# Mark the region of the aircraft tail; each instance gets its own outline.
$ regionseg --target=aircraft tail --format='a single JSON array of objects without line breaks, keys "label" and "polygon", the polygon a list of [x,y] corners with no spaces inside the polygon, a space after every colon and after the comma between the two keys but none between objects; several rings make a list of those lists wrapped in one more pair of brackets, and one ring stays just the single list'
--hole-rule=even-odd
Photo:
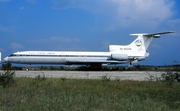
[{"label": "aircraft tail", "polygon": [[130,52],[128,51],[139,52],[146,52],[146,51],[148,48],[153,38],[160,38],[160,35],[163,34],[174,33],[173,31],[169,31],[167,32],[152,33],[148,33],[132,34],[129,35],[133,36],[138,36],[131,44],[127,45],[111,45],[109,46],[109,50],[110,52],[117,51],[115,52],[122,51],[126,51]]},{"label": "aircraft tail", "polygon": [[129,34],[132,36],[139,36],[129,45],[133,48],[137,48],[141,50],[145,50],[145,52],[148,48],[153,38],[160,38],[161,33],[162,34],[175,33],[171,31],[168,32],[166,32],[152,33],[153,34],[149,33],[151,34],[147,33],[133,34]]}]

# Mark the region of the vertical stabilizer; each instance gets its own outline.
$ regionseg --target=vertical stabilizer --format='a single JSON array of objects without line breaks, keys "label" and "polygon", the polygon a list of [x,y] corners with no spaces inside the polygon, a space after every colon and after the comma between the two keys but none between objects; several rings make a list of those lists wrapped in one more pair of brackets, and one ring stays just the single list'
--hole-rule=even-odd
[{"label": "vertical stabilizer", "polygon": [[142,51],[146,51],[148,48],[152,40],[152,37],[149,37],[143,34],[130,34],[133,36],[138,36],[129,46],[133,48],[134,49]]},{"label": "vertical stabilizer", "polygon": [[129,45],[133,48],[136,48],[142,50],[140,51],[145,50],[145,52],[148,48],[153,38],[160,38],[161,33],[162,34],[175,33],[171,31],[167,32],[162,32],[149,34],[149,33],[134,34],[129,34],[133,36],[139,36]]}]

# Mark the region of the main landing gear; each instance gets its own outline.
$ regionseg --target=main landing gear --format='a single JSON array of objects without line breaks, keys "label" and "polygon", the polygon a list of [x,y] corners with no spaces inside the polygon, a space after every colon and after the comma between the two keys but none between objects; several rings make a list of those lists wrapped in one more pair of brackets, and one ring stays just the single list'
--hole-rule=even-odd
[{"label": "main landing gear", "polygon": [[102,64],[99,64],[96,63],[88,65],[87,70],[90,71],[98,71],[102,70]]},{"label": "main landing gear", "polygon": [[30,64],[26,66],[26,71],[29,71],[29,67],[32,65]]}]

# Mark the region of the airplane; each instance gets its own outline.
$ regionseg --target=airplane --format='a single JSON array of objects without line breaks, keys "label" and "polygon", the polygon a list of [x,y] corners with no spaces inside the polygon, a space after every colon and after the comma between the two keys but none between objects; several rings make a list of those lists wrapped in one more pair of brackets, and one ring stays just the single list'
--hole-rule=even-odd
[{"label": "airplane", "polygon": [[26,51],[16,52],[4,58],[5,62],[21,64],[30,64],[28,65],[35,64],[56,64],[75,65],[89,65],[92,67],[98,67],[98,68],[102,66],[102,64],[123,64],[128,63],[131,65],[138,62],[139,61],[145,60],[149,55],[149,53],[145,51],[147,50],[153,38],[160,38],[160,34],[164,34],[175,33],[172,31],[166,31],[168,32],[150,33],[149,33],[129,34],[132,36],[137,36],[137,37],[133,42],[128,45],[109,45],[109,51],[107,52],[95,52],[65,51]]}]

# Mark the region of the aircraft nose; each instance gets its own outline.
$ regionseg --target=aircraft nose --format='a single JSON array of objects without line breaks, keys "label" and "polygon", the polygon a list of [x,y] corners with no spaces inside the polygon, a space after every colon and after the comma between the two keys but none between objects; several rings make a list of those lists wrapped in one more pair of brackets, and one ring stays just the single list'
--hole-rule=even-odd
[{"label": "aircraft nose", "polygon": [[4,60],[6,62],[8,62],[8,57],[5,57]]}]

